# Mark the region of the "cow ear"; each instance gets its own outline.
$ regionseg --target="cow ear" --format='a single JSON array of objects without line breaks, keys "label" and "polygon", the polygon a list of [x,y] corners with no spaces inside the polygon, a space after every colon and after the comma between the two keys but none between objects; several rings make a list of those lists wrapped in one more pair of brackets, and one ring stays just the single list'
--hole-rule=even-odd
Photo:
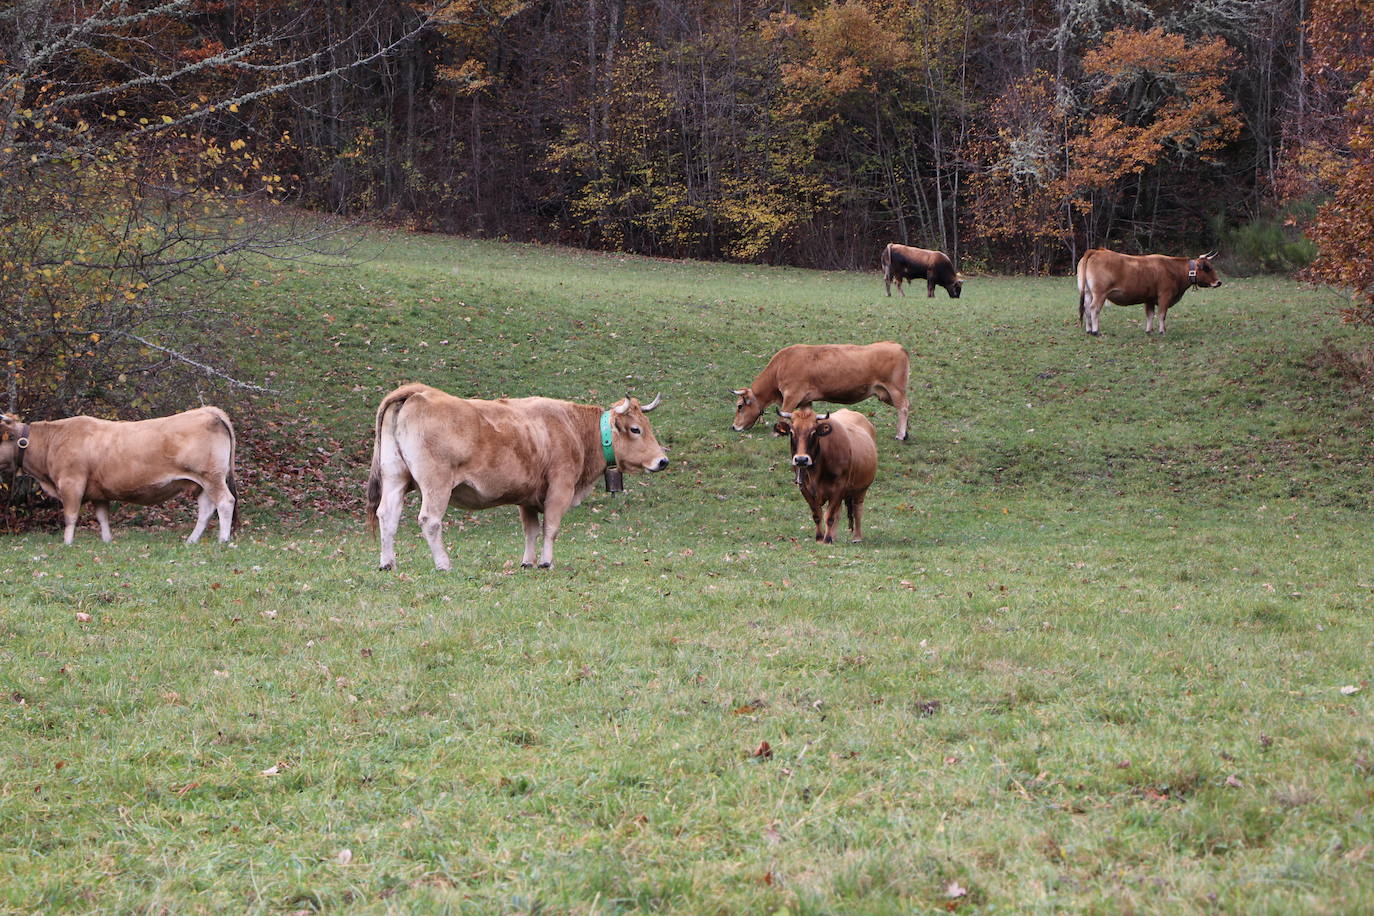
[{"label": "cow ear", "polygon": [[790,435],[792,431],[791,424],[785,421],[780,421],[773,426],[775,435],[780,436]]},{"label": "cow ear", "polygon": [[816,436],[825,436],[830,434],[833,428],[831,423],[828,421],[817,423],[816,428]]}]

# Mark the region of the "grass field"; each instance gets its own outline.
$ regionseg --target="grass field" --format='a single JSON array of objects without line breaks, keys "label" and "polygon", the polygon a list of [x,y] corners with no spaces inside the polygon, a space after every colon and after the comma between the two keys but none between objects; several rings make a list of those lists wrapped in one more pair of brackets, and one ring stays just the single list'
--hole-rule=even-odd
[{"label": "grass field", "polygon": [[[1371,707],[1370,399],[1341,380],[1331,351],[1367,342],[1329,316],[1330,298],[1286,281],[1253,278],[1187,294],[1165,340],[1144,336],[1140,308],[1104,312],[1102,339],[1081,335],[1071,279],[971,278],[963,299],[883,298],[880,276],[669,262],[435,237],[377,234],[357,248],[357,261],[263,272],[230,297],[247,318],[241,369],[281,392],[229,406],[244,433],[245,528],[231,547],[181,545],[191,508],[168,530],[117,514],[113,545],[102,545],[88,522],[66,550],[56,529],[0,540],[0,909],[19,912],[903,913],[908,912],[1374,912],[1374,722]],[[516,510],[449,514],[450,574],[433,570],[409,504],[398,541],[399,573],[381,573],[359,515],[376,402],[408,379],[479,397],[542,394],[604,404],[626,391],[666,400],[652,418],[674,466],[614,498],[596,491],[567,517],[553,571],[521,570]],[[912,351],[911,441],[894,442],[895,413],[867,402],[881,437],[862,544],[816,545],[781,444],[765,428],[734,434],[727,388],[746,385],[774,350],[791,342],[900,340]],[[344,481],[349,497],[306,505],[265,451],[297,452],[308,475]]]}]

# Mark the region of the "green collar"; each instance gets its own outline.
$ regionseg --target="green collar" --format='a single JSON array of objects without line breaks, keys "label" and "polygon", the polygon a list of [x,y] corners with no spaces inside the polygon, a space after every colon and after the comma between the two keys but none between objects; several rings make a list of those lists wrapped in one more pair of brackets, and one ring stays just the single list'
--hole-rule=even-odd
[{"label": "green collar", "polygon": [[604,457],[608,466],[616,465],[616,460],[612,442],[612,413],[609,409],[600,414],[600,436]]}]

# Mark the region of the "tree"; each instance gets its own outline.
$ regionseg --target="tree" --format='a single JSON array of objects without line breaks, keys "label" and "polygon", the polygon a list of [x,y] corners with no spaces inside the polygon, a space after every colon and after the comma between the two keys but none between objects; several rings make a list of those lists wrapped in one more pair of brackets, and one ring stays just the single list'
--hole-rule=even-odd
[{"label": "tree", "polygon": [[146,408],[159,391],[150,379],[170,370],[249,388],[222,368],[225,348],[215,346],[216,320],[228,319],[207,307],[207,285],[226,278],[245,255],[291,256],[322,236],[318,227],[302,230],[271,207],[284,195],[285,182],[266,157],[291,142],[289,136],[243,137],[247,109],[264,101],[386,56],[400,40],[367,43],[378,23],[365,22],[350,33],[346,60],[332,44],[286,56],[280,51],[313,20],[306,6],[244,36],[237,35],[224,6],[185,0],[148,4],[120,0],[67,4],[46,0],[19,0],[0,13],[0,185],[7,189],[0,199],[0,350],[8,409],[42,417],[89,407]]},{"label": "tree", "polygon": [[1302,159],[1317,180],[1307,190],[1330,194],[1307,230],[1321,250],[1309,273],[1315,279],[1350,291],[1350,301],[1342,312],[1348,320],[1374,326],[1374,212],[1374,33],[1374,3],[1369,0],[1321,0],[1313,5],[1310,32],[1315,58],[1314,94],[1346,99],[1337,117],[1331,117],[1331,107],[1314,104],[1307,116],[1318,123],[1305,125],[1311,142]]}]

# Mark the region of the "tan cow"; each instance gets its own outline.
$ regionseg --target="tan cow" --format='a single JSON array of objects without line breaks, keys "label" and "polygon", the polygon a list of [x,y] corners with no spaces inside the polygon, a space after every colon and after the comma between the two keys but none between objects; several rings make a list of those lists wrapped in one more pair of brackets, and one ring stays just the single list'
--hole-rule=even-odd
[{"label": "tan cow", "polygon": [[880,257],[887,296],[891,296],[891,286],[894,281],[904,298],[903,282],[907,280],[925,279],[927,283],[928,298],[934,298],[934,290],[937,285],[944,287],[951,298],[960,298],[964,278],[962,274],[956,271],[950,258],[943,252],[896,244],[887,244]]},{"label": "tan cow", "polygon": [[645,415],[660,404],[658,396],[646,406],[627,396],[609,409],[540,397],[495,400],[461,399],[423,384],[409,384],[389,393],[378,407],[373,457],[367,488],[368,527],[381,529],[380,569],[395,569],[394,541],[405,493],[419,488],[422,500],[418,521],[439,570],[452,567],[442,541],[442,520],[450,500],[469,510],[507,505],[518,505],[525,538],[522,567],[532,567],[541,529],[544,537],[539,566],[545,569],[553,565],[553,548],[565,511],[578,504],[612,463],[619,470],[662,471],[669,463]]},{"label": "tan cow", "polygon": [[1164,335],[1167,312],[1193,286],[1213,288],[1223,284],[1211,262],[1217,255],[1214,251],[1194,258],[1173,257],[1155,254],[1135,256],[1104,249],[1090,249],[1079,261],[1077,267],[1077,284],[1079,292],[1079,318],[1087,333],[1100,336],[1099,315],[1106,301],[1121,305],[1145,304],[1145,333],[1151,333],[1157,308],[1160,335]]},{"label": "tan cow", "polygon": [[862,540],[862,515],[865,496],[876,475],[877,455],[875,430],[868,418],[858,412],[842,409],[829,414],[817,414],[809,408],[801,408],[789,414],[780,412],[783,418],[774,427],[776,434],[790,436],[793,468],[800,491],[810,507],[816,527],[815,539],[833,544],[841,503],[846,507],[853,542]]},{"label": "tan cow", "polygon": [[898,417],[897,439],[906,440],[909,405],[906,391],[909,374],[909,357],[905,348],[894,342],[880,342],[864,346],[843,344],[823,345],[792,345],[777,352],[748,388],[730,390],[737,399],[733,430],[743,431],[752,427],[770,404],[779,403],[781,410],[790,413],[817,400],[852,405],[873,396],[897,409]]},{"label": "tan cow", "polygon": [[114,501],[153,506],[183,492],[198,496],[198,519],[187,543],[198,541],[213,514],[218,513],[220,542],[228,541],[238,521],[238,494],[235,473],[236,436],[230,418],[219,408],[206,406],[171,416],[130,422],[112,421],[83,416],[24,424],[16,415],[0,415],[0,469],[18,470],[35,479],[46,494],[62,501],[65,522],[64,543],[71,545],[82,502],[92,503],[105,543],[112,539],[108,519],[109,504]]}]

